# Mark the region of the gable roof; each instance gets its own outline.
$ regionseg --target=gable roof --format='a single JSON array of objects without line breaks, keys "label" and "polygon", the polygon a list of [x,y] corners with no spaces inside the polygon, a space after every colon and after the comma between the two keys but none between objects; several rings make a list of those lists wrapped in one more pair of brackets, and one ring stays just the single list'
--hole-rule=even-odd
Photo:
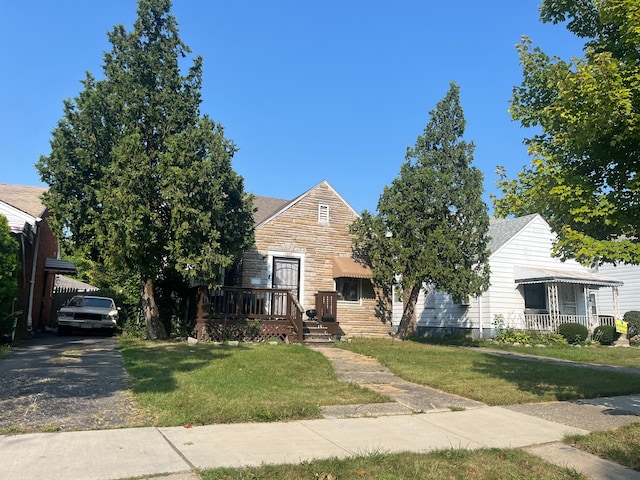
[{"label": "gable roof", "polygon": [[496,252],[506,244],[520,231],[537,217],[542,218],[539,214],[536,213],[524,216],[508,219],[491,218],[488,233],[490,240],[488,244],[488,248],[491,255],[495,254]]},{"label": "gable roof", "polygon": [[261,197],[255,196],[254,205],[258,210],[254,213],[254,224],[256,228],[267,222],[273,218],[281,214],[304,198],[315,189],[322,185],[326,185],[356,216],[360,216],[353,208],[325,179],[319,183],[294,199],[289,201],[270,197]]},{"label": "gable roof", "polygon": [[43,205],[40,196],[48,189],[45,187],[40,187],[4,184],[0,184],[0,201],[12,206],[32,217],[42,217],[47,208]]},{"label": "gable roof", "polygon": [[55,289],[77,290],[79,292],[90,292],[99,291],[99,289],[87,283],[68,277],[61,275],[55,275]]},{"label": "gable roof", "polygon": [[282,209],[291,202],[290,200],[261,196],[254,196],[254,206],[256,210],[253,215],[254,225],[260,224],[268,218],[269,218]]}]

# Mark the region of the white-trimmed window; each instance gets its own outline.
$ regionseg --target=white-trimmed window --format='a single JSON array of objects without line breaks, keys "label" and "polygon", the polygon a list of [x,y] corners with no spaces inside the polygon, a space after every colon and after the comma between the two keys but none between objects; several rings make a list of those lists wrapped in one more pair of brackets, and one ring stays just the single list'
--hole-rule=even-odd
[{"label": "white-trimmed window", "polygon": [[327,204],[319,204],[318,209],[318,222],[321,223],[328,224],[329,222],[329,205]]}]

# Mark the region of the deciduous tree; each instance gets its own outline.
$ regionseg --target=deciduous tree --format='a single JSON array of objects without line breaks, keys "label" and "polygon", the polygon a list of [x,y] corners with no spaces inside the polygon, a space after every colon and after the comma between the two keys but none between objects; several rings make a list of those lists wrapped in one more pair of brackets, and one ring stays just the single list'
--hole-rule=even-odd
[{"label": "deciduous tree", "polygon": [[178,272],[183,279],[213,285],[219,283],[222,268],[230,265],[235,255],[252,241],[251,199],[244,192],[243,179],[233,171],[231,161],[236,148],[224,135],[223,127],[200,112],[202,73],[202,58],[196,57],[184,75],[180,63],[191,52],[179,37],[176,19],[170,12],[171,0],[138,0],[138,18],[131,33],[120,24],[108,36],[113,49],[104,55],[103,78],[97,79],[88,73],[83,83],[84,89],[76,98],[65,102],[63,116],[53,133],[50,156],[42,156],[37,166],[43,180],[51,186],[44,200],[54,215],[54,225],[67,243],[86,250],[90,258],[108,271],[128,272],[138,279],[148,339],[164,338],[166,333],[159,316],[155,293],[155,283],[169,271]]},{"label": "deciduous tree", "polygon": [[637,174],[640,163],[640,11],[636,0],[545,0],[541,8],[541,21],[557,23],[566,22],[566,27],[585,41],[584,57],[567,60],[548,56],[525,37],[518,47],[523,73],[523,83],[514,89],[511,109],[512,117],[526,127],[535,127],[538,133],[526,140],[533,162],[520,173],[516,179],[507,178],[505,170],[499,167],[501,198],[494,199],[497,215],[541,213],[559,235],[555,253],[564,258],[574,258],[585,264],[608,262],[640,263],[640,246],[638,239],[640,216],[640,179]]},{"label": "deciduous tree", "polygon": [[482,173],[472,165],[474,145],[463,140],[465,121],[459,97],[459,87],[453,82],[447,94],[430,113],[430,119],[414,147],[408,149],[398,177],[383,191],[377,206],[378,214],[374,215],[365,211],[352,227],[356,253],[369,262],[372,268],[374,282],[381,287],[396,281],[406,294],[406,300],[398,335],[404,339],[409,329],[418,295],[423,285],[427,284],[458,297],[480,294],[488,288],[489,280],[487,233],[489,222],[486,205],[482,199]]}]

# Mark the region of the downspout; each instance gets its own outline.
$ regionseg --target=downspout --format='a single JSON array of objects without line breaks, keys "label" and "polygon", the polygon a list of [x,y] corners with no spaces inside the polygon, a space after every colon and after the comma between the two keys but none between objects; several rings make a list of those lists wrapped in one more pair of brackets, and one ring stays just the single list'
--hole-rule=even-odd
[{"label": "downspout", "polygon": [[478,303],[478,309],[479,329],[479,338],[483,339],[483,326],[482,305],[482,295],[477,296]]},{"label": "downspout", "polygon": [[36,231],[36,240],[33,258],[32,261],[32,268],[30,284],[29,297],[28,311],[27,320],[27,331],[30,332],[32,331],[32,327],[33,321],[32,317],[33,309],[33,302],[35,282],[36,273],[37,269],[38,253],[40,236],[40,229],[37,223],[42,220],[39,216],[35,221]]}]

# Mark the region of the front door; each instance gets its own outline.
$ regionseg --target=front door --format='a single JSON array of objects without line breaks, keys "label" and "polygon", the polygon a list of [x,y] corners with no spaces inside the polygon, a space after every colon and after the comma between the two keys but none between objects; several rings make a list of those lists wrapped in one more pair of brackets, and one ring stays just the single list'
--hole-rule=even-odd
[{"label": "front door", "polygon": [[292,291],[299,299],[300,266],[300,258],[273,257],[273,265],[272,286],[273,288],[286,289]]},{"label": "front door", "polygon": [[[273,257],[273,264],[272,287],[279,289],[285,289],[291,291],[299,300],[300,280],[300,259],[287,257]],[[286,311],[286,304],[287,300],[286,295],[278,295],[273,298],[274,306],[274,314],[284,314]]]},{"label": "front door", "polygon": [[576,294],[575,288],[573,284],[564,284],[559,287],[560,293],[561,309],[561,313],[565,315],[576,315],[577,311]]}]

